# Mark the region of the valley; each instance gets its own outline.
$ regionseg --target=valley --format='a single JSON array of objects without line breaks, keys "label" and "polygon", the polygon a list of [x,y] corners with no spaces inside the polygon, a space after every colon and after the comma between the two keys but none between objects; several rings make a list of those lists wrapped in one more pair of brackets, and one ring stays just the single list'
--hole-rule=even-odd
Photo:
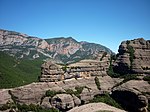
[{"label": "valley", "polygon": [[79,42],[71,37],[64,38],[64,37],[45,39],[30,36],[17,32],[0,29],[0,34],[0,111],[5,112],[69,112],[122,112],[150,112],[150,41],[143,38],[139,38],[132,40],[126,40],[122,42],[119,47],[118,54],[113,53],[110,49],[102,45],[88,42]]}]

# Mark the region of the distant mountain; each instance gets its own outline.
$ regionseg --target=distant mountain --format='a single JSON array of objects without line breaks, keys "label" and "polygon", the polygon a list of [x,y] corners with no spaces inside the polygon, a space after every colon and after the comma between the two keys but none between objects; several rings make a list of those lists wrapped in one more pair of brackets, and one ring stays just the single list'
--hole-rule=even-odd
[{"label": "distant mountain", "polygon": [[28,36],[28,35],[13,31],[10,31],[1,29],[0,32],[0,51],[2,51],[9,54],[10,55],[16,57],[20,59],[29,59],[31,60],[36,59],[40,59],[44,60],[48,58],[60,63],[70,63],[81,60],[87,58],[96,58],[98,55],[104,53],[102,52],[106,52],[110,54],[112,53],[112,51],[106,47],[99,44],[84,42],[79,42],[74,39],[71,37],[66,38],[62,37],[56,38],[47,39],[43,39],[36,37]]}]

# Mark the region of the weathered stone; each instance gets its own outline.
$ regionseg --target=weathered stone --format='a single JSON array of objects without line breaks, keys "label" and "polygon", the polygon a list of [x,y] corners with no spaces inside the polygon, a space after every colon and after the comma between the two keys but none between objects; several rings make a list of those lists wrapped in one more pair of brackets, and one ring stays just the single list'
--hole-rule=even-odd
[{"label": "weathered stone", "polygon": [[104,103],[88,103],[90,104],[81,105],[83,106],[76,107],[68,111],[69,112],[102,112],[100,111],[105,112],[105,111],[108,112],[126,112],[126,111],[116,108],[112,106],[108,105]]},{"label": "weathered stone", "polygon": [[11,96],[8,92],[8,89],[4,90],[6,89],[1,89],[0,92],[0,106],[1,106],[7,103],[8,102],[13,102],[11,98]]},{"label": "weathered stone", "polygon": [[52,106],[53,106],[61,110],[67,110],[73,108],[75,106],[73,98],[70,94],[58,94],[52,98],[51,101]]},{"label": "weathered stone", "polygon": [[123,41],[119,47],[119,52],[118,57],[114,64],[114,71],[116,72],[125,74],[130,73],[145,73],[150,74],[150,40],[147,40],[147,41],[142,38],[139,38],[137,39],[125,41]]},{"label": "weathered stone", "polygon": [[148,102],[148,98],[142,94],[145,92],[147,93],[148,91],[150,94],[150,86],[147,82],[140,80],[142,81],[132,80],[130,81],[129,81],[119,86],[114,88],[112,92],[112,97],[117,101],[125,108],[131,111],[140,112],[147,112]]},{"label": "weathered stone", "polygon": [[109,56],[108,54],[107,58],[105,57],[104,59],[106,60],[101,61],[97,60],[83,60],[79,62],[72,64],[71,64],[67,66],[61,66],[54,63],[50,61],[45,62],[41,67],[41,76],[40,81],[45,82],[51,82],[63,80],[67,79],[76,78],[84,78],[98,76],[105,76],[107,73],[106,72],[109,66],[109,59],[108,61]]},{"label": "weathered stone", "polygon": [[51,104],[50,103],[50,98],[49,97],[45,97],[42,102],[41,106],[44,108],[48,109],[52,108]]},{"label": "weathered stone", "polygon": [[75,106],[79,106],[81,104],[81,100],[76,96],[74,94],[72,95],[74,102]]},{"label": "weathered stone", "polygon": [[81,101],[84,101],[82,102],[87,103],[94,98],[94,96],[92,92],[93,91],[87,88],[84,88],[80,96],[81,97]]}]

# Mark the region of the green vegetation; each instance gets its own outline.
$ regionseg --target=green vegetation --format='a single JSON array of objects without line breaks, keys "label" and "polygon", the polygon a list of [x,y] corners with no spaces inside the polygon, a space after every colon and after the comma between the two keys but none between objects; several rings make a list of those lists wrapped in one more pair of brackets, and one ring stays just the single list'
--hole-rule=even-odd
[{"label": "green vegetation", "polygon": [[62,68],[63,71],[66,72],[68,67],[66,66],[68,65],[64,65]]},{"label": "green vegetation", "polygon": [[12,57],[8,55],[3,52],[0,52],[0,88],[10,88],[20,86],[34,82],[38,81],[38,77],[40,74],[40,67],[43,62],[41,61],[43,60],[34,59],[36,60],[29,60],[25,59],[19,60],[14,57]]},{"label": "green vegetation", "polygon": [[148,81],[149,85],[150,83],[150,76],[146,76],[142,79],[145,81]]},{"label": "green vegetation", "polygon": [[115,78],[120,77],[120,74],[114,72],[112,62],[114,60],[116,60],[116,55],[111,55],[110,60],[110,65],[107,72],[108,75]]},{"label": "green vegetation", "polygon": [[2,111],[10,109],[10,111],[8,112],[14,112],[13,109],[17,111],[15,112],[30,112],[28,111],[37,112],[58,112],[60,111],[54,108],[48,109],[47,109],[40,107],[42,106],[32,104],[28,105],[24,104],[23,105],[17,104],[16,105],[13,103],[8,103],[0,107],[1,112]]},{"label": "green vegetation", "polygon": [[102,102],[115,107],[122,109],[122,108],[113,98],[112,99],[108,93],[106,94],[100,96],[100,95],[95,96],[90,102],[91,103],[95,103]]},{"label": "green vegetation", "polygon": [[124,78],[124,80],[114,86],[115,87],[116,87],[123,84],[124,83],[125,83],[131,80],[141,80],[139,79],[137,74],[125,74],[127,75],[120,76],[120,78]]},{"label": "green vegetation", "polygon": [[[83,86],[84,87],[80,87],[78,86],[76,87],[75,88],[76,91],[71,90],[73,89],[68,89],[64,90],[67,92],[63,92],[59,91],[57,92],[53,90],[48,90],[44,93],[46,94],[41,98],[41,102],[42,104],[42,100],[46,97],[51,97],[51,98],[55,96],[57,94],[62,94],[63,93],[72,95],[73,94],[78,97],[80,97],[80,95],[82,92],[84,88],[87,88]],[[89,88],[88,87],[88,89],[89,89]]]},{"label": "green vegetation", "polygon": [[59,112],[57,109],[53,108],[49,109],[45,109],[38,105],[31,104],[29,105],[25,105],[27,104],[20,105],[18,104],[17,106],[19,110],[18,112],[26,112],[30,111],[37,112]]},{"label": "green vegetation", "polygon": [[87,88],[83,86],[81,87],[77,86],[76,88],[75,86],[76,91],[74,91],[71,89],[67,89],[65,90],[67,94],[71,94],[69,95],[73,94],[79,98],[80,98],[80,94],[81,94],[84,88]]},{"label": "green vegetation", "polygon": [[130,44],[130,41],[127,41],[127,47],[128,51],[126,52],[128,52],[130,56],[129,60],[130,58],[130,71],[132,68],[134,56],[134,52],[135,52],[132,46],[128,45]]},{"label": "green vegetation", "polygon": [[[0,110],[2,110],[2,111],[10,109],[10,112],[14,109],[17,111],[15,112],[26,112],[30,111],[35,112],[60,112],[58,110],[53,108],[49,109],[42,108],[41,106],[32,104],[28,105],[25,104],[21,105],[16,102],[16,98],[11,92],[11,90],[8,91],[8,92],[11,96],[11,100],[12,98],[13,102],[8,102],[5,104],[1,106],[0,105]],[[48,95],[49,95],[49,93],[45,93]]]},{"label": "green vegetation", "polygon": [[47,90],[45,93],[45,97],[52,97],[56,95],[57,94],[62,94],[64,92],[59,91],[57,92],[53,90]]},{"label": "green vegetation", "polygon": [[101,58],[100,59],[101,62],[105,56],[106,58],[107,52],[104,52]]},{"label": "green vegetation", "polygon": [[94,80],[95,80],[95,83],[98,89],[101,90],[100,83],[98,77],[96,76]]}]

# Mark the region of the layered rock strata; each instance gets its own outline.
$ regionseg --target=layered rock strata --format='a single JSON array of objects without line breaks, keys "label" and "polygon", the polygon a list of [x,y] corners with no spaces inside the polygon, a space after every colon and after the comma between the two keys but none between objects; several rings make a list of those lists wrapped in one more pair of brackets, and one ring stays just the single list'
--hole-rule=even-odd
[{"label": "layered rock strata", "polygon": [[45,82],[50,82],[63,80],[67,79],[76,78],[85,78],[95,76],[99,76],[106,75],[106,72],[109,66],[109,62],[108,57],[106,57],[102,60],[104,61],[96,60],[83,60],[79,62],[72,64],[71,64],[67,66],[62,66],[54,63],[50,61],[45,62],[41,67],[41,74],[40,81]]},{"label": "layered rock strata", "polygon": [[[126,107],[127,110],[133,110],[137,112],[147,112],[148,103],[148,99],[150,102],[150,94],[149,96],[150,90],[150,86],[147,81],[139,80],[132,80],[125,83],[119,86],[115,87],[116,84],[119,83],[119,79],[112,79],[111,77],[107,76],[102,76],[104,77],[99,77],[100,86],[101,90],[98,90],[95,82],[93,77],[87,79],[81,78],[77,79],[70,79],[62,81],[54,82],[44,82],[34,83],[24,86],[12,89],[4,89],[0,90],[0,106],[1,106],[9,102],[13,102],[14,101],[20,104],[25,104],[29,105],[32,104],[39,105],[45,108],[50,108],[54,107],[59,109],[62,110],[68,110],[75,107],[80,105],[84,102],[85,103],[87,103],[94,98],[94,96],[98,95],[105,94],[105,92],[112,93],[111,95],[115,100],[120,102],[121,105],[126,105],[131,108],[127,109]],[[78,97],[73,94],[73,93],[68,94],[67,91],[68,89],[74,91],[76,91],[75,87],[84,87]],[[43,97],[48,90],[58,92],[58,93],[50,97],[50,96]],[[99,110],[104,110],[107,109],[103,107],[103,108]],[[90,110],[93,107],[89,107]]]},{"label": "layered rock strata", "polygon": [[119,47],[119,51],[118,49],[119,54],[117,55],[118,57],[115,63],[114,64],[114,71],[125,74],[128,73],[145,73],[150,74],[150,40],[145,40],[142,38],[139,38],[137,39],[125,41],[123,41]]}]

